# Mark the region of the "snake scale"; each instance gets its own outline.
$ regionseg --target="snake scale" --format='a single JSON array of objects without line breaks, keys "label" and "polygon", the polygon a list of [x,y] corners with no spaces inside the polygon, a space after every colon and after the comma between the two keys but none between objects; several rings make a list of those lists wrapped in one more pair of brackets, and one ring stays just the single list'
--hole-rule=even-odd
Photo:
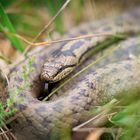
[{"label": "snake scale", "polygon": [[[65,51],[65,57],[73,59],[73,56],[78,58],[77,63],[81,58],[81,54],[88,52],[85,48],[91,48],[91,46],[95,46],[97,42],[101,42],[108,37],[100,37],[102,38],[88,39],[83,39],[70,42],[65,42],[59,45],[59,51],[55,45],[40,50],[40,52],[34,53],[29,54],[29,58],[34,58],[32,66],[34,69],[27,78],[27,80],[30,84],[30,86],[23,89],[19,95],[14,95],[15,99],[14,105],[19,111],[16,118],[10,125],[19,140],[28,140],[32,139],[37,140],[45,140],[50,138],[55,127],[56,132],[63,126],[74,126],[78,124],[82,121],[82,114],[88,112],[94,105],[100,105],[104,101],[109,101],[120,92],[127,90],[130,88],[139,86],[140,80],[140,61],[138,58],[130,61],[128,56],[130,52],[135,55],[138,55],[140,51],[139,46],[140,46],[139,37],[135,38],[131,38],[119,44],[122,48],[112,54],[109,59],[108,57],[106,64],[111,62],[109,60],[113,60],[115,63],[107,65],[104,67],[96,70],[90,69],[90,73],[81,77],[83,78],[76,83],[73,88],[70,88],[63,93],[63,95],[51,101],[43,102],[36,99],[42,91],[44,84],[40,79],[41,67],[47,58],[51,64],[52,69],[52,63],[58,60],[58,57],[62,57],[61,53]],[[63,37],[70,37],[76,35],[80,35],[88,33],[92,31],[94,32],[110,30],[115,31],[122,33],[139,32],[140,30],[139,21],[140,23],[140,9],[135,9],[119,16],[111,19],[107,19],[85,25],[71,31]],[[29,59],[26,59],[20,63],[18,67],[12,68],[9,81],[8,92],[11,94],[24,83],[22,77],[25,67],[29,67],[28,66]],[[63,62],[59,58],[61,63],[67,62],[65,58]],[[45,65],[45,70],[48,65],[48,61]],[[55,77],[58,73],[55,70]],[[125,60],[121,62],[117,62],[120,60]],[[50,72],[56,69],[56,68],[50,70]],[[59,72],[63,70],[59,68]],[[70,72],[73,70],[69,70],[66,72]],[[99,26],[96,26],[98,22]],[[71,47],[72,44],[75,47]],[[84,48],[84,51],[80,48]],[[71,61],[71,62],[73,66],[73,61]],[[56,57],[55,61],[53,58]],[[78,51],[80,49],[81,53]],[[70,56],[72,53],[72,57]],[[13,95],[9,96],[12,97]]]},{"label": "snake scale", "polygon": [[[42,80],[44,80],[51,83],[56,82],[60,80],[66,76],[72,71],[74,70],[79,63],[83,61],[86,57],[87,52],[90,52],[93,47],[94,46],[108,37],[105,36],[103,36],[99,38],[95,37],[87,39],[82,39],[71,41],[68,42],[70,43],[63,44],[63,46],[54,52],[54,54],[50,58],[45,61],[47,61],[44,65],[41,76]],[[125,14],[120,17],[115,17],[117,18],[112,19],[108,22],[108,19],[101,21],[103,22],[91,24],[86,25],[86,30],[83,29],[85,29],[84,25],[78,29],[70,32],[68,35],[73,38],[76,33],[77,37],[79,35],[94,33],[98,32],[101,33],[108,32],[117,34],[118,33],[133,32],[138,31],[138,28],[140,27],[135,26],[132,27],[133,22],[137,23],[136,22],[138,21],[133,20],[132,17],[129,17],[130,15],[129,14]],[[132,19],[130,20],[129,18],[130,18]],[[98,28],[97,26],[98,24]]]}]

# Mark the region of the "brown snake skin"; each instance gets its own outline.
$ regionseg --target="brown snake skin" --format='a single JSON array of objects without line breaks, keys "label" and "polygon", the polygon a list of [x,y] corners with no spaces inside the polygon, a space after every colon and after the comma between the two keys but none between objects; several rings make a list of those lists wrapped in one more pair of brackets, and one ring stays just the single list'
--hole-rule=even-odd
[{"label": "brown snake skin", "polygon": [[[100,105],[102,102],[111,100],[115,96],[120,92],[130,89],[139,85],[140,81],[140,59],[128,60],[108,65],[95,71],[90,71],[90,74],[86,75],[83,79],[76,84],[74,88],[67,90],[63,96],[58,98],[54,101],[42,102],[33,97],[37,97],[40,92],[40,90],[44,84],[40,80],[39,75],[41,71],[41,67],[44,62],[46,58],[49,58],[54,55],[54,52],[56,52],[55,46],[52,46],[41,50],[40,54],[33,53],[30,57],[34,57],[33,65],[34,71],[30,75],[27,80],[30,84],[30,86],[23,89],[21,93],[16,96],[15,106],[19,111],[18,117],[10,124],[15,134],[19,140],[28,140],[32,139],[37,140],[45,140],[50,139],[51,133],[54,129],[58,130],[66,124],[68,126],[72,125],[73,126],[77,125],[82,119],[82,114],[87,111],[95,105]],[[136,32],[140,31],[139,20],[140,22],[140,8],[135,10],[124,14],[124,15],[117,17],[114,23],[117,21],[119,21],[120,26],[114,26],[119,28],[124,22],[128,28],[122,28],[122,33],[132,31]],[[28,63],[29,59],[22,61],[18,67],[14,68],[11,72],[9,83],[8,91],[16,91],[17,87],[20,87],[24,81],[21,76],[24,70],[23,66],[28,67]],[[112,55],[116,61],[120,60],[127,59],[129,53],[139,53],[139,38],[132,38],[122,43],[121,42],[120,46],[125,46],[123,55],[119,55],[120,51],[117,55]],[[110,21],[105,20],[109,26]],[[94,22],[92,27],[90,23],[90,27],[94,28]],[[80,32],[81,29],[82,33],[81,26],[78,31]],[[89,25],[87,25],[87,29],[89,29]],[[84,27],[86,32],[86,28]],[[81,33],[77,33],[78,35]]]},{"label": "brown snake skin", "polygon": [[[79,64],[85,60],[87,56],[84,54],[88,54],[86,53],[89,52],[100,42],[106,39],[108,37],[104,35],[103,36],[97,37],[88,38],[70,41],[61,47],[61,50],[60,48],[56,49],[54,55],[53,53],[52,57],[47,58],[47,59],[43,67],[43,69],[41,75],[41,79],[48,82],[53,83],[59,81],[65,77],[75,69]],[[106,32],[114,34],[116,34],[134,31],[134,32],[139,30],[139,25],[132,26],[134,21],[135,25],[137,21],[136,21],[128,14],[123,14],[125,15],[111,19],[108,23],[108,19],[101,21],[103,22],[91,24],[86,25],[86,28],[84,25],[77,30],[71,31],[68,35],[71,37],[75,36],[73,34],[79,35],[88,34],[93,34],[97,32],[102,33],[106,33]],[[98,27],[96,26],[97,24],[98,26]]]}]

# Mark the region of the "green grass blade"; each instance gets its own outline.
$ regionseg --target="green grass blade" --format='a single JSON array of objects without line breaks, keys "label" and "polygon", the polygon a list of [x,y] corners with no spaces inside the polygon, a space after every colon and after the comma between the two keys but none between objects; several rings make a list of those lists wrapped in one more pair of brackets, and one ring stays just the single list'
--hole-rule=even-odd
[{"label": "green grass blade", "polygon": [[[16,34],[16,33],[13,26],[10,21],[3,8],[0,2],[0,14],[1,18],[4,23],[5,27],[7,28],[10,33],[12,33]],[[13,46],[17,48],[19,50],[17,51],[23,52],[24,50],[24,49],[21,44],[19,39],[17,37],[9,35],[6,35],[8,39],[12,42]],[[4,32],[4,27],[0,22],[0,30]]]},{"label": "green grass blade", "polygon": [[[56,14],[63,4],[63,1],[62,0],[56,1],[49,0],[45,0],[46,6],[49,14],[51,18],[52,17]],[[64,31],[63,20],[63,18],[61,14],[55,19],[54,23],[55,29],[61,33],[65,32]]]}]

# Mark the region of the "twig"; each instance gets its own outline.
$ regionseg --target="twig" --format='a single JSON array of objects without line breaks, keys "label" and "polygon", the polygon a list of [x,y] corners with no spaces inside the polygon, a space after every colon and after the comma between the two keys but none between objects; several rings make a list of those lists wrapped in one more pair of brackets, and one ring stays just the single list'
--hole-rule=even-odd
[{"label": "twig", "polygon": [[3,135],[5,136],[6,140],[9,140],[8,136],[7,136],[5,131],[0,127],[0,129]]},{"label": "twig", "polygon": [[8,129],[6,125],[3,127],[8,131],[9,131],[10,134],[14,140],[18,140],[17,139],[11,131],[11,130]]},{"label": "twig", "polygon": [[[36,41],[47,29],[53,22],[56,18],[65,8],[71,0],[67,0],[62,6],[59,10],[52,18],[46,26],[45,24],[45,26],[33,40],[32,43]],[[25,55],[32,46],[30,43],[29,47],[28,45],[23,54]]]},{"label": "twig", "polygon": [[9,59],[5,56],[2,54],[2,56],[0,52],[0,59],[4,60],[6,63],[10,64],[13,63],[9,60],[11,59]]},{"label": "twig", "polygon": [[95,37],[108,36],[121,37],[125,37],[123,36],[118,34],[117,36],[116,34],[109,32],[100,32],[93,34],[82,35],[77,37],[68,38],[57,40],[53,40],[49,42],[50,41],[40,42],[34,43],[29,41],[20,35],[19,34],[15,34],[8,32],[4,32],[7,34],[15,36],[23,41],[28,44],[32,46],[38,46],[43,45],[41,46],[47,45],[51,45],[51,44],[63,42],[68,41],[77,40],[82,39]]},{"label": "twig", "polygon": [[[11,130],[6,130],[6,131],[1,128],[0,136],[9,132]],[[2,132],[2,130],[3,130],[3,131]]]},{"label": "twig", "polygon": [[5,79],[6,79],[7,84],[9,87],[9,81],[8,77],[3,70],[0,69],[0,71]]},{"label": "twig", "polygon": [[116,128],[107,128],[104,127],[100,128],[93,128],[93,130],[88,136],[86,139],[87,140],[98,140],[101,136],[103,133],[110,133],[112,135],[113,139],[114,140],[115,138],[115,134],[113,133],[116,133],[118,129]]},{"label": "twig", "polygon": [[85,122],[80,125],[73,128],[72,130],[75,131],[79,131],[79,129],[80,129],[84,126],[93,121],[103,116],[103,115],[107,115],[106,112],[103,112],[99,114]]}]

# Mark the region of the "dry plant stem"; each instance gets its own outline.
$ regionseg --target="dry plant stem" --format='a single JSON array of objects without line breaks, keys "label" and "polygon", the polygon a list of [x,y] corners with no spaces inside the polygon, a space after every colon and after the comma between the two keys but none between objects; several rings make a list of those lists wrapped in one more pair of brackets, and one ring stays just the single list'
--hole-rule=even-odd
[{"label": "dry plant stem", "polygon": [[4,130],[1,128],[0,129],[3,130],[3,132],[0,132],[0,136],[9,132],[9,130],[4,131]]},{"label": "dry plant stem", "polygon": [[[118,129],[108,128],[93,128],[92,132],[90,133],[86,139],[87,140],[99,140],[100,136],[104,133],[108,133],[112,134],[114,140],[115,138],[115,134],[113,133],[116,133]],[[113,129],[113,130],[112,131],[112,129]]]},{"label": "dry plant stem", "polygon": [[[1,128],[2,133],[1,131],[0,136],[4,135],[7,140],[10,140],[11,140],[12,137],[12,140],[16,140],[18,140],[16,138],[11,131],[11,130],[8,129],[6,125],[4,125],[3,128]],[[4,131],[4,129],[5,129],[5,130]],[[7,136],[7,137],[6,138],[6,136]],[[10,135],[10,138],[9,137]],[[7,138],[8,138],[9,139],[7,139]]]},{"label": "dry plant stem", "polygon": [[4,60],[6,63],[10,64],[13,63],[9,60],[11,59],[9,59],[5,56],[3,56],[5,55],[0,53],[0,59]]},{"label": "dry plant stem", "polygon": [[113,33],[109,32],[104,33],[100,32],[102,33],[98,33],[92,34],[82,35],[78,37],[68,38],[64,39],[56,40],[49,41],[41,42],[34,43],[29,41],[22,36],[18,34],[14,34],[9,32],[5,32],[5,33],[10,35],[15,36],[23,41],[28,44],[32,46],[38,46],[43,45],[41,46],[50,45],[55,43],[59,43],[63,42],[76,40],[90,38],[97,37],[108,36],[121,37],[125,37],[121,35],[117,35]]},{"label": "dry plant stem", "polygon": [[105,114],[107,113],[103,112],[99,114],[85,122],[80,125],[73,128],[72,130],[77,132],[78,130],[78,132],[82,130],[83,132],[83,127],[89,123],[95,121],[103,116],[106,117]]},{"label": "dry plant stem", "polygon": [[10,140],[5,132],[1,127],[0,129],[2,132],[6,139],[6,140]]},{"label": "dry plant stem", "polygon": [[8,86],[9,86],[9,81],[8,77],[5,73],[5,72],[1,70],[0,73],[1,71],[4,78],[5,78]]},{"label": "dry plant stem", "polygon": [[[73,128],[72,131],[75,132],[82,132],[87,130],[87,131],[91,130],[96,127],[102,126],[104,123],[108,121],[108,117],[109,115],[113,115],[117,113],[116,112],[114,113],[109,114],[108,115],[109,111],[102,111],[101,113],[97,115],[85,122],[80,125]],[[87,129],[88,128],[90,129]]]},{"label": "dry plant stem", "polygon": [[7,132],[8,130],[11,136],[14,140],[18,140],[17,139],[11,131],[11,129],[10,131],[6,125],[4,125],[4,127],[6,130]]},{"label": "dry plant stem", "polygon": [[104,133],[105,129],[106,128],[97,128],[93,129],[93,131],[87,136],[86,140],[98,140],[103,133]]},{"label": "dry plant stem", "polygon": [[[53,22],[57,17],[65,8],[71,0],[67,0],[60,9],[49,22],[46,26],[45,24],[45,26],[33,40],[32,43],[36,41],[45,31],[46,33],[46,31],[48,28]],[[25,50],[24,55],[27,53],[32,46],[33,45],[31,45],[27,46],[27,48]]]},{"label": "dry plant stem", "polygon": [[[50,45],[54,43],[58,43],[68,41],[78,40],[83,39],[96,37],[107,36],[112,36],[116,37],[120,35],[116,35],[115,35],[111,33],[97,33],[99,34],[95,34],[83,35],[78,37],[68,38],[60,40],[55,40],[57,41],[53,40],[55,41],[45,42],[38,43],[32,44],[36,46],[41,45]],[[120,37],[121,37],[122,36],[120,36]]]}]

